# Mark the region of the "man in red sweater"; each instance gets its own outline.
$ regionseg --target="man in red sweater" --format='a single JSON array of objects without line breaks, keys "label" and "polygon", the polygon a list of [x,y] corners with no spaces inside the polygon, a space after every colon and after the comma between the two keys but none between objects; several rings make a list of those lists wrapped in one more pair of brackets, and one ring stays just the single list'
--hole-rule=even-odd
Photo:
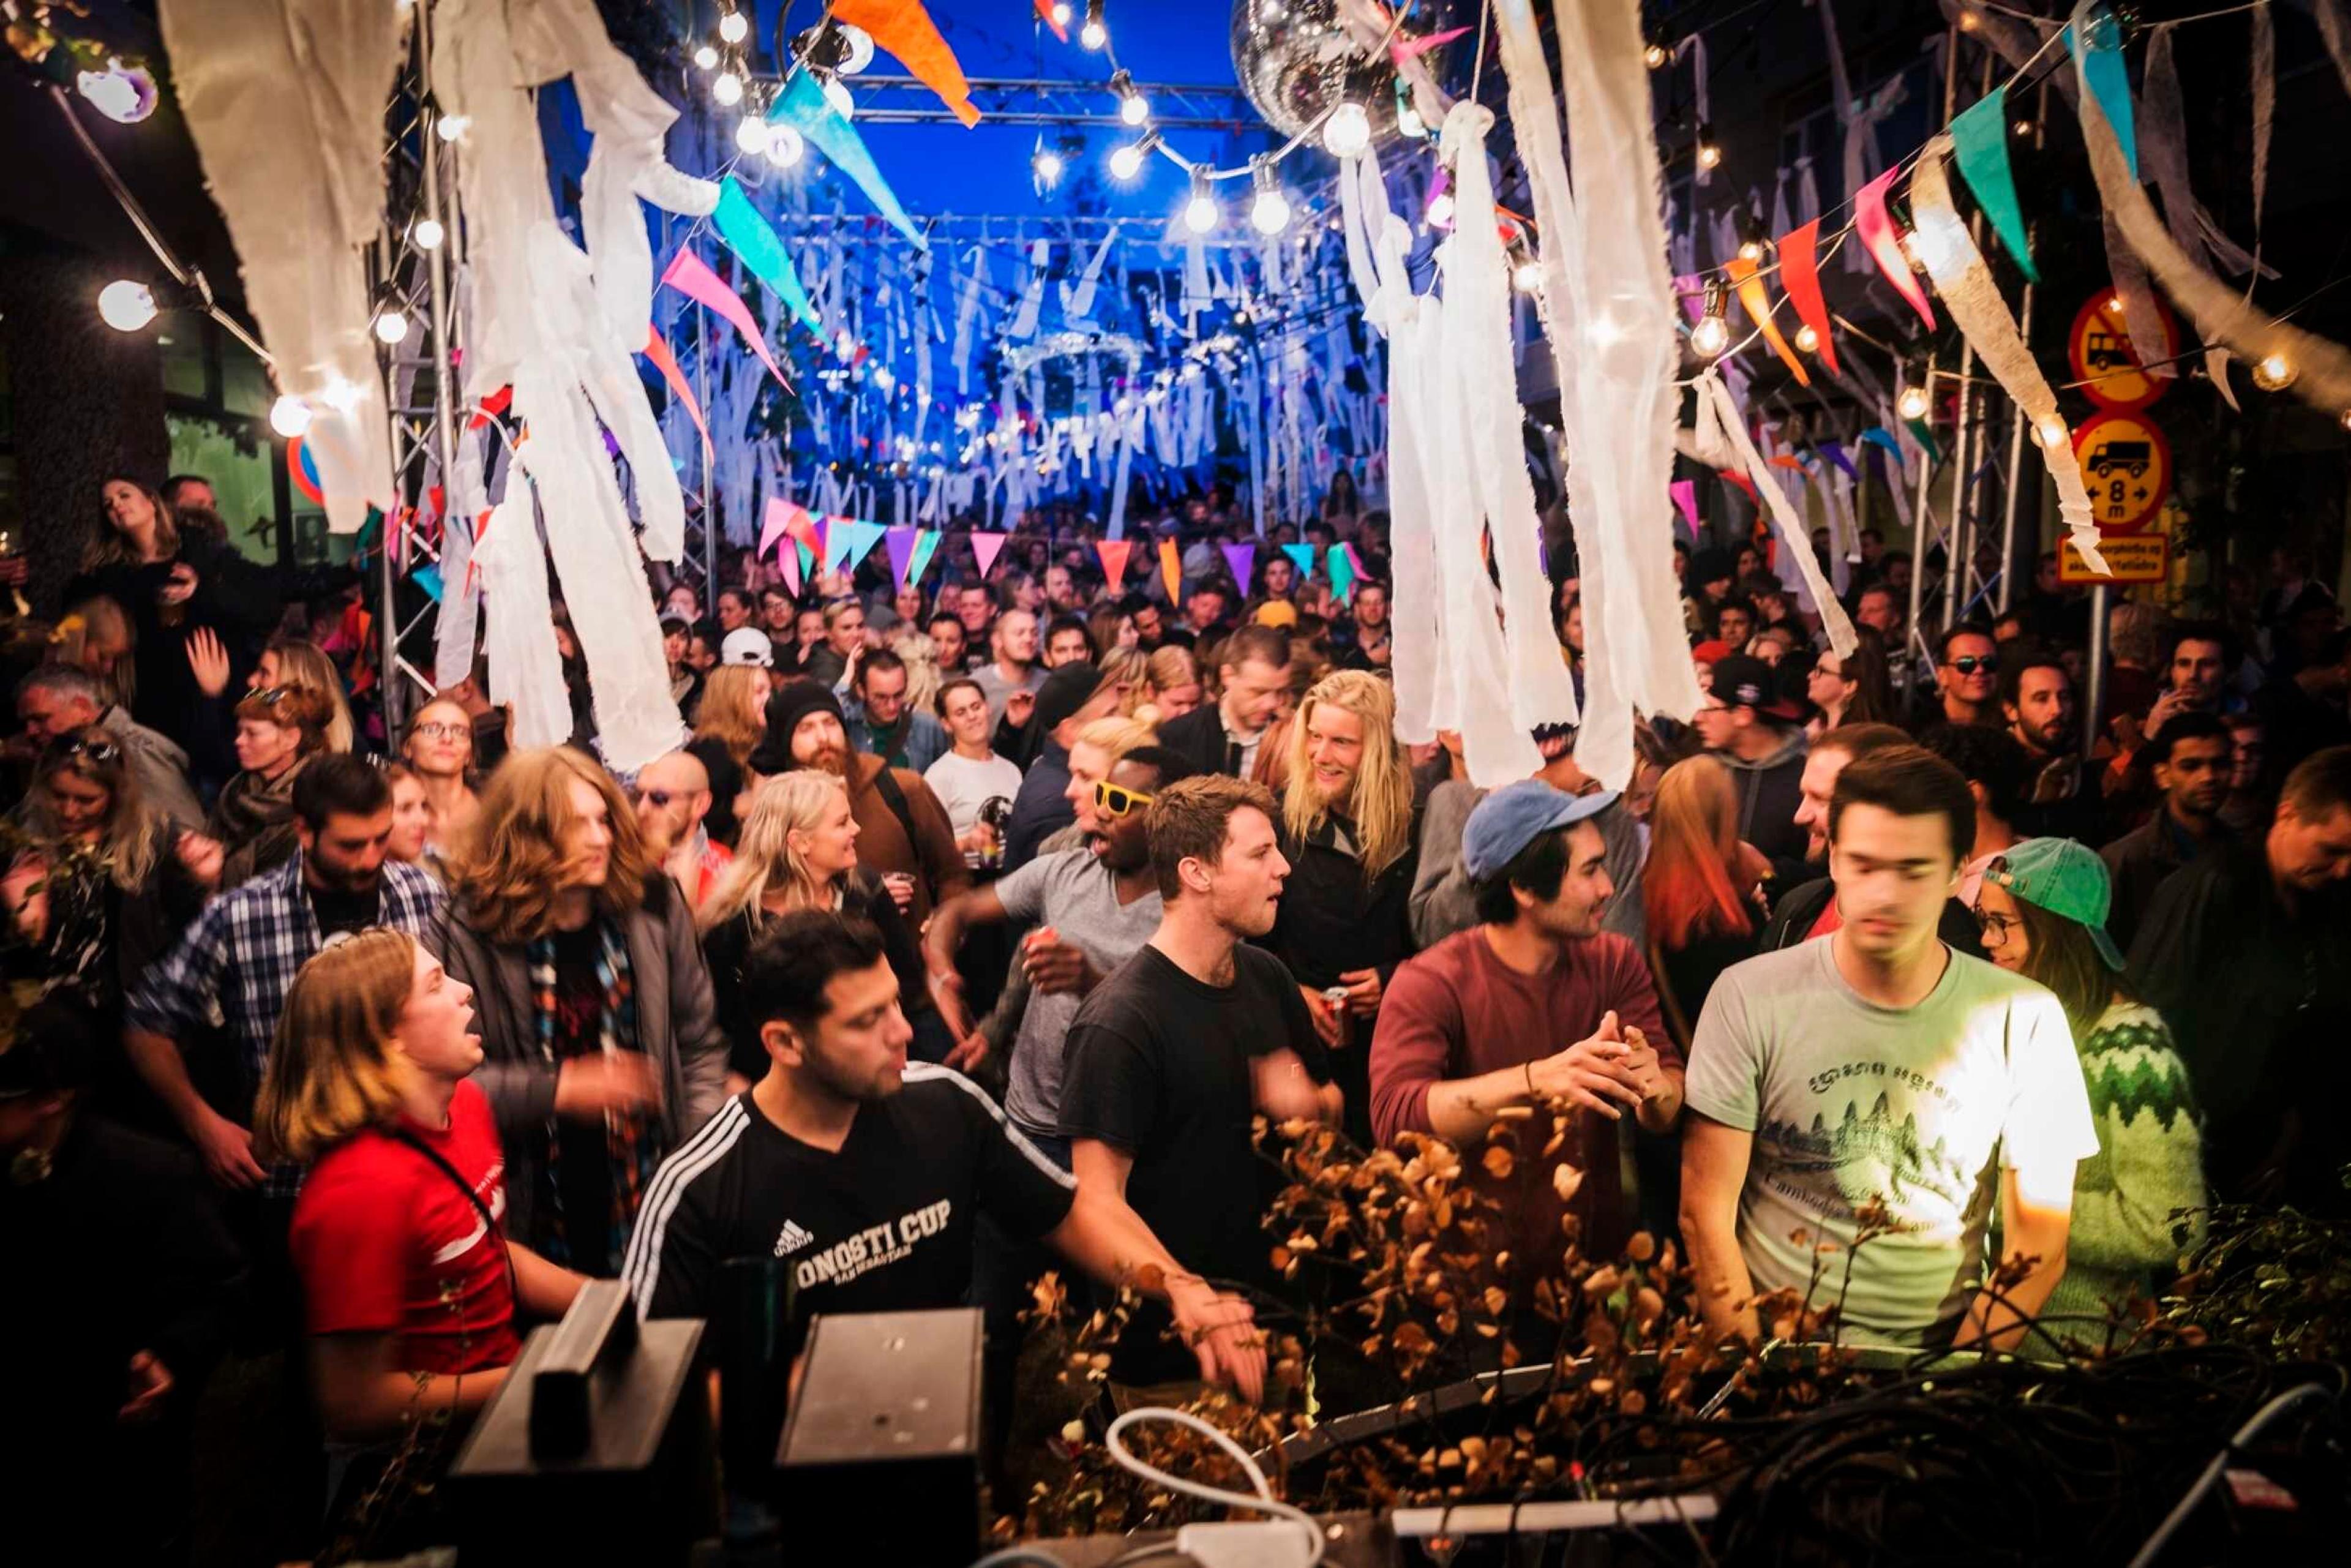
[{"label": "man in red sweater", "polygon": [[[1628,1112],[1653,1133],[1670,1134],[1682,1110],[1682,1060],[1665,1030],[1651,978],[1639,951],[1628,939],[1601,931],[1601,918],[1614,890],[1604,868],[1605,841],[1593,818],[1617,800],[1613,791],[1572,797],[1532,779],[1499,789],[1478,805],[1464,828],[1463,865],[1476,890],[1479,924],[1433,946],[1398,968],[1383,1001],[1370,1057],[1373,1124],[1384,1144],[1407,1132],[1433,1134],[1468,1149],[1512,1109],[1566,1102],[1569,1134],[1550,1160],[1531,1155],[1551,1139],[1547,1126],[1526,1139],[1510,1175],[1497,1181],[1478,1160],[1463,1161],[1475,1181],[1512,1212],[1512,1228],[1528,1242],[1556,1246],[1562,1210],[1579,1215],[1584,1253],[1606,1260],[1620,1248],[1630,1228],[1619,1172],[1617,1124]],[[1579,1176],[1554,1176],[1562,1163]]]}]

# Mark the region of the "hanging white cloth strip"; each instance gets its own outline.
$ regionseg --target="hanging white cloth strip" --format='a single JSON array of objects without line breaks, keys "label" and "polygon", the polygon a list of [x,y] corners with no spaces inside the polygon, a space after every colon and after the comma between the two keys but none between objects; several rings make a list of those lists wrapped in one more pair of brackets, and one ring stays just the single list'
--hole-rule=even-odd
[{"label": "hanging white cloth strip", "polygon": [[2250,16],[2251,87],[2252,104],[2251,128],[2252,145],[2252,196],[2255,250],[2260,248],[2275,101],[2275,49],[2273,18],[2271,6],[2265,4],[2255,7]]},{"label": "hanging white cloth strip", "polygon": [[553,612],[548,591],[547,551],[537,523],[533,487],[518,458],[508,473],[505,500],[495,509],[472,555],[490,612],[483,639],[492,692],[512,715],[514,744],[524,748],[564,745],[575,726],[553,632]]},{"label": "hanging white cloth strip", "polygon": [[238,255],[245,296],[271,358],[277,390],[303,400],[313,413],[306,441],[318,470],[330,528],[340,534],[359,531],[371,505],[391,513],[396,503],[384,386],[378,369],[363,246],[380,237],[384,214],[383,115],[402,55],[407,17],[381,0],[164,0],[158,10],[162,37],[172,61],[173,93],[201,157],[206,192],[221,211]]},{"label": "hanging white cloth strip", "polygon": [[2208,252],[2214,266],[2237,276],[2252,270],[2254,258],[2227,236],[2195,196],[2189,180],[2182,96],[2173,58],[2173,26],[2155,26],[2145,57],[2141,90],[2135,110],[2135,131],[2143,174],[2154,182],[2162,194],[2167,219],[2176,241],[2189,256],[2200,261]]},{"label": "hanging white cloth strip", "polygon": [[1777,477],[1755,446],[1745,423],[1719,371],[1710,366],[1698,381],[1701,396],[1710,401],[1719,421],[1738,456],[1738,469],[1750,479],[1780,540],[1782,559],[1793,560],[1799,578],[1813,601],[1834,652],[1841,658],[1849,655],[1858,642],[1853,626],[1822,571],[1810,545],[1809,529]]},{"label": "hanging white cloth strip", "polygon": [[[1635,711],[1687,716],[1702,701],[1685,641],[1672,561],[1671,483],[1678,401],[1675,312],[1658,192],[1658,169],[1636,0],[1597,0],[1557,9],[1567,140],[1583,152],[1571,191],[1552,83],[1529,0],[1498,0],[1496,18],[1520,156],[1529,171],[1540,234],[1542,287],[1537,291],[1560,388],[1569,514],[1573,525],[1587,631],[1584,706],[1575,747],[1578,766],[1613,789],[1631,779]],[[1510,628],[1540,632],[1549,644],[1548,605],[1509,601]],[[1564,673],[1552,649],[1549,674]],[[1514,686],[1529,674],[1514,667]]]},{"label": "hanging white cloth strip", "polygon": [[2060,511],[2074,546],[2094,570],[2105,570],[2091,505],[2065,423],[2058,411],[2055,396],[2007,308],[1988,267],[1954,208],[1945,167],[1951,139],[1938,134],[1924,151],[1908,182],[1915,227],[1913,245],[1951,315],[1986,368],[2023,413],[2056,483]]}]

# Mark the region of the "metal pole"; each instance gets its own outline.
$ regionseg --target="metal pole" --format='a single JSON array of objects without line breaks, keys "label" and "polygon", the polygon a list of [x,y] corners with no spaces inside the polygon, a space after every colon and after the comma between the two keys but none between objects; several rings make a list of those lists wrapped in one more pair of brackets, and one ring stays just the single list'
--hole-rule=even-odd
[{"label": "metal pole", "polygon": [[[1917,656],[1922,637],[1919,621],[1923,607],[1923,571],[1929,503],[1929,486],[1933,465],[1932,459],[1921,443],[1916,504],[1913,510],[1912,568],[1906,626],[1906,652],[1910,653],[1906,664],[1905,696],[1915,695],[1921,661]],[[1927,371],[1925,384],[1931,417],[1932,388],[1938,372],[1930,361]]]},{"label": "metal pole", "polygon": [[[444,218],[438,167],[442,144],[432,125],[420,120],[420,144],[423,150],[422,194],[424,216],[441,226],[443,240],[425,254],[435,391],[434,404],[437,460],[445,496],[455,496],[454,476],[458,444],[455,410],[460,395],[450,352],[450,318],[448,272],[450,248],[459,242],[458,226]],[[431,88],[431,4],[414,6],[421,96],[429,96]],[[398,719],[406,719],[408,705],[404,685],[398,702]],[[444,550],[449,522],[445,505],[443,524]],[[471,535],[472,517],[460,521]],[[463,591],[465,584],[455,584],[452,591]],[[387,711],[388,726],[396,716]],[[387,709],[394,706],[387,694]]]},{"label": "metal pole", "polygon": [[[2012,405],[2003,512],[2001,577],[1997,601],[1998,613],[2005,614],[2012,608],[2015,597],[2017,528],[2021,502],[2026,485],[2022,472],[2027,422],[2022,407]],[[2022,292],[2020,311],[2020,333],[2030,345],[2036,290],[2033,281],[2027,279]],[[2033,146],[2037,151],[2043,141],[2048,83],[2045,76],[2037,89],[2033,125]],[[2028,249],[2038,244],[2038,220],[2028,224]],[[2040,487],[2037,474],[2032,486],[2037,499]]]},{"label": "metal pole", "polygon": [[2082,753],[2085,758],[2092,754],[2098,737],[2098,718],[2106,685],[2108,645],[2109,585],[2105,580],[2094,583],[2091,594],[2091,632],[2086,667],[2087,687],[2082,709]]},{"label": "metal pole", "polygon": [[[1954,434],[1949,521],[1942,533],[1946,556],[1942,627],[1947,629],[1958,622],[1962,605],[1970,549],[1967,507],[1976,398],[1971,374],[1974,358],[1971,345],[1964,345],[1959,371],[1959,400]],[[1918,574],[1919,563],[1914,563],[1914,577]]]}]

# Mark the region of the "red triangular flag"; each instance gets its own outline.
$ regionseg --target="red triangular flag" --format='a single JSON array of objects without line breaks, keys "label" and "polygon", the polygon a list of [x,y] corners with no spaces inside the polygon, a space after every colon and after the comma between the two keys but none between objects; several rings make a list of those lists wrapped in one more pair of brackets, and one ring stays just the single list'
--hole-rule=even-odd
[{"label": "red triangular flag", "polygon": [[703,412],[672,350],[656,329],[649,327],[649,340],[643,352],[660,371],[671,392],[687,411],[701,437],[706,465],[714,460],[714,447]]},{"label": "red triangular flag", "polygon": [[1832,337],[1832,323],[1817,276],[1816,246],[1819,225],[1817,218],[1782,236],[1777,243],[1782,285],[1801,320],[1814,332],[1820,360],[1833,376],[1841,373]]},{"label": "red triangular flag", "polygon": [[1098,541],[1096,548],[1111,593],[1115,595],[1123,591],[1123,580],[1133,542],[1125,539]]}]

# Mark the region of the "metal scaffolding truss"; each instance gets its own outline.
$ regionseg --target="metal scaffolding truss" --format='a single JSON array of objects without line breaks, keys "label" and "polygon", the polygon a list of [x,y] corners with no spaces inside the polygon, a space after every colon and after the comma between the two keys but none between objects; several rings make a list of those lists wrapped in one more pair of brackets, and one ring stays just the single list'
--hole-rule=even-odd
[{"label": "metal scaffolding truss", "polygon": [[[976,78],[968,80],[972,99],[985,125],[1101,127],[1131,133],[1136,130],[1120,118],[1116,99],[1107,84],[1045,78]],[[1136,82],[1134,87],[1151,102],[1150,124],[1155,128],[1240,131],[1263,128],[1260,117],[1237,85]],[[852,78],[857,99],[855,121],[862,125],[959,123],[956,115],[939,101],[935,89],[913,77],[867,74]],[[770,75],[753,78],[773,89],[781,78]]]}]

